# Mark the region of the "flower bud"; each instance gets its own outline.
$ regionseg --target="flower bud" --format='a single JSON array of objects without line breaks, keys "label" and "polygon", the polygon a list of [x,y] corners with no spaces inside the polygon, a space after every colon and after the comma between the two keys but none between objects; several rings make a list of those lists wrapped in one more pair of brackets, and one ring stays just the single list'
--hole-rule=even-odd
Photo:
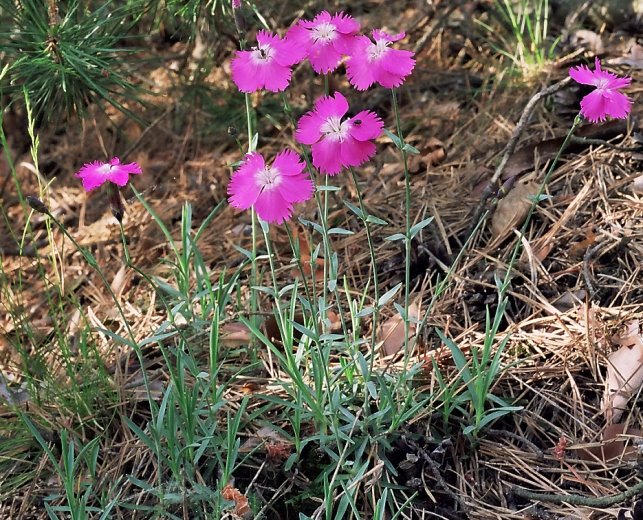
[{"label": "flower bud", "polygon": [[243,37],[247,31],[247,27],[245,19],[241,10],[241,0],[231,0],[233,14],[235,26],[239,35]]},{"label": "flower bud", "polygon": [[125,212],[125,208],[118,187],[110,185],[109,200],[113,216],[121,223]]},{"label": "flower bud", "polygon": [[43,201],[36,197],[31,195],[27,195],[26,200],[29,206],[35,211],[44,214],[49,214],[49,211],[47,207],[43,202]]}]

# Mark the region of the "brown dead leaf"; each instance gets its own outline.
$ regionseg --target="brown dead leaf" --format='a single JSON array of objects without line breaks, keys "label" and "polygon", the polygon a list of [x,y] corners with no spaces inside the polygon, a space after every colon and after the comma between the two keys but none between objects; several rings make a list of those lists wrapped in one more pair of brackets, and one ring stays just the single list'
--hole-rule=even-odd
[{"label": "brown dead leaf", "polygon": [[251,341],[251,333],[247,326],[241,323],[235,322],[234,322],[223,325],[219,330],[219,343],[226,347],[233,348],[248,345]]},{"label": "brown dead leaf", "polygon": [[430,167],[438,165],[446,159],[447,155],[446,148],[443,142],[434,137],[430,137],[423,143],[414,144],[420,151],[420,155],[411,155],[409,158],[409,172],[412,174],[423,173]]},{"label": "brown dead leaf", "polygon": [[632,441],[637,437],[639,438],[643,437],[643,431],[635,428],[626,428],[626,424],[619,423],[607,425],[603,433],[603,439],[600,443],[585,447],[575,450],[579,458],[583,460],[597,460],[605,462],[616,458],[626,460],[635,460],[637,457],[637,451]]},{"label": "brown dead leaf", "polygon": [[[554,157],[558,153],[565,137],[557,137],[529,144],[516,151],[508,160],[502,175],[503,180],[519,175],[534,169],[534,159],[538,157],[541,163]],[[627,132],[627,125],[625,120],[616,119],[601,125],[586,125],[578,129],[576,136],[591,139],[609,140]],[[582,150],[590,146],[586,141],[578,140],[571,143],[565,150],[566,154]]]},{"label": "brown dead leaf", "polygon": [[[267,318],[264,322],[263,326],[266,337],[277,344],[283,344],[283,340],[276,317],[274,315]],[[330,331],[338,331],[341,327],[341,323],[338,315],[333,310],[327,310],[327,318],[330,323]],[[299,312],[294,315],[294,322],[304,327],[306,321],[303,313]],[[294,327],[293,332],[293,337],[295,341],[301,340],[302,333]]]},{"label": "brown dead leaf", "polygon": [[614,63],[618,64],[627,65],[632,67],[636,69],[643,69],[643,45],[634,42],[630,48],[628,55],[624,57],[613,60]]},{"label": "brown dead leaf", "polygon": [[120,299],[125,289],[127,284],[131,278],[132,271],[128,269],[127,265],[123,264],[116,273],[110,287],[119,300]]},{"label": "brown dead leaf", "polygon": [[532,197],[538,193],[539,189],[538,183],[533,181],[526,183],[516,183],[506,196],[499,201],[493,216],[491,224],[491,231],[494,242],[504,239],[510,233],[513,228],[520,226],[527,215],[532,204]]},{"label": "brown dead leaf", "polygon": [[590,51],[594,55],[598,55],[604,53],[604,47],[601,36],[595,32],[590,30],[581,29],[576,31],[574,34],[573,40],[574,46],[581,46]]},{"label": "brown dead leaf", "polygon": [[428,166],[434,166],[443,162],[447,155],[446,148],[443,142],[434,137],[430,137],[425,145],[424,144],[422,157]]},{"label": "brown dead leaf", "polygon": [[618,421],[631,397],[638,392],[643,382],[643,336],[639,333],[639,320],[634,320],[627,325],[627,332],[622,336],[611,339],[614,343],[622,347],[608,356],[608,380],[604,398],[604,412],[608,423]]},{"label": "brown dead leaf", "polygon": [[569,255],[572,257],[582,257],[585,253],[588,248],[593,245],[596,240],[597,236],[594,229],[590,229],[584,234],[585,238],[579,242],[571,245],[569,249]]},{"label": "brown dead leaf", "polygon": [[632,181],[631,188],[632,192],[639,194],[643,194],[643,175],[637,177]]},{"label": "brown dead leaf", "polygon": [[248,453],[263,448],[268,458],[275,461],[281,457],[281,454],[288,453],[285,458],[289,456],[293,444],[270,426],[265,426],[256,431],[255,435],[249,436],[247,440],[240,446],[239,451],[242,453]]},{"label": "brown dead leaf", "polygon": [[[378,332],[378,343],[382,341],[381,352],[383,356],[389,356],[398,352],[403,348],[405,341],[405,331],[404,322],[401,315],[397,314],[380,325]],[[420,320],[420,311],[419,306],[415,303],[410,303],[408,311],[409,318]],[[409,329],[409,340],[416,335],[416,327],[414,323],[411,323]]]}]

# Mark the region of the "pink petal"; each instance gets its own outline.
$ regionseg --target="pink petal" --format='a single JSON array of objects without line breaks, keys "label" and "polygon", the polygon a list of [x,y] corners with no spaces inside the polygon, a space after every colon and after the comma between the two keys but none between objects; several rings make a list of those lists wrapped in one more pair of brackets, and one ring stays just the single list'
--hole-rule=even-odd
[{"label": "pink petal", "polygon": [[394,35],[378,29],[374,29],[372,32],[372,36],[374,40],[385,40],[391,42],[399,41],[405,37],[405,32],[401,32]]},{"label": "pink petal", "polygon": [[295,137],[298,142],[304,144],[311,145],[319,140],[321,136],[320,128],[324,121],[316,112],[308,112],[299,119]]},{"label": "pink petal", "polygon": [[346,64],[346,71],[350,84],[358,90],[362,91],[368,89],[375,81],[374,71],[366,56],[366,50],[371,43],[368,38],[363,36],[356,38],[351,55]]},{"label": "pink petal", "polygon": [[292,204],[288,203],[282,196],[277,188],[272,190],[266,190],[262,191],[255,202],[254,207],[259,217],[267,222],[281,224],[292,215]]},{"label": "pink petal", "polygon": [[263,72],[263,81],[266,90],[273,92],[279,92],[285,90],[289,85],[292,73],[290,68],[282,66],[274,62],[260,67],[260,72]]},{"label": "pink petal", "polygon": [[319,74],[326,74],[336,69],[341,61],[342,57],[341,53],[337,51],[331,42],[320,42],[322,41],[313,43],[309,50],[309,60],[314,71]]},{"label": "pink petal", "polygon": [[413,59],[414,53],[410,51],[393,49],[391,49],[383,55],[380,61],[381,67],[388,72],[392,74],[397,75],[403,78],[409,75],[415,67],[415,60]]},{"label": "pink petal", "polygon": [[397,74],[394,74],[389,72],[380,66],[378,67],[374,67],[374,74],[376,82],[380,84],[383,88],[396,88],[400,86],[404,83],[404,77]]},{"label": "pink petal", "polygon": [[341,149],[339,142],[326,139],[324,139],[312,145],[312,149],[313,165],[322,173],[332,175],[336,175],[342,170]]},{"label": "pink petal", "polygon": [[607,99],[600,90],[595,90],[584,97],[581,101],[581,114],[590,121],[594,123],[605,120],[607,113]]},{"label": "pink petal", "polygon": [[367,141],[363,142],[348,138],[341,145],[341,157],[342,163],[346,166],[359,166],[371,158],[376,152],[376,147],[373,142]]},{"label": "pink petal", "polygon": [[291,150],[286,149],[278,154],[274,159],[273,166],[280,171],[283,176],[296,176],[301,174],[305,167],[305,163],[301,159],[299,155]]},{"label": "pink petal", "polygon": [[303,27],[310,29],[316,27],[322,23],[331,22],[332,18],[328,11],[324,10],[319,13],[312,21],[302,20],[300,22]]},{"label": "pink petal", "polygon": [[620,78],[614,75],[614,78],[610,78],[606,86],[607,89],[619,89],[624,88],[630,86],[631,82],[631,77]]},{"label": "pink petal", "polygon": [[126,185],[129,179],[129,175],[127,170],[121,167],[114,168],[107,174],[106,179],[121,187]]},{"label": "pink petal", "polygon": [[272,46],[276,49],[275,60],[276,62],[283,66],[290,67],[302,61],[307,56],[309,45],[306,43],[302,44],[301,42],[292,40],[287,37],[285,39],[275,42]]},{"label": "pink petal", "polygon": [[333,42],[334,47],[340,54],[348,56],[352,54],[355,46],[357,37],[351,34],[349,35],[339,34],[337,38]]},{"label": "pink petal", "polygon": [[331,22],[335,25],[337,31],[343,34],[354,34],[359,31],[360,27],[360,23],[352,17],[348,15],[343,12],[340,12],[335,14],[332,18]]},{"label": "pink petal", "polygon": [[631,101],[627,96],[614,90],[605,92],[606,104],[606,112],[610,117],[620,119],[626,119],[631,109]]},{"label": "pink petal", "polygon": [[304,202],[310,199],[314,192],[314,185],[312,180],[301,174],[294,176],[285,176],[282,182],[277,189],[285,201],[289,203]]},{"label": "pink petal", "polygon": [[323,119],[325,120],[332,116],[343,117],[349,109],[348,101],[346,99],[340,92],[335,92],[334,97],[328,96],[322,97],[315,102],[314,109],[317,114]]},{"label": "pink petal", "polygon": [[255,177],[257,172],[265,167],[265,162],[261,154],[255,153],[246,155],[246,158],[238,170],[234,172],[228,186],[229,202],[233,207],[240,209],[248,209],[255,203],[260,193],[260,188],[256,181]]},{"label": "pink petal", "polygon": [[569,75],[577,82],[581,84],[594,85],[595,79],[594,74],[586,65],[581,65],[577,67],[573,67],[569,69]]},{"label": "pink petal", "polygon": [[239,91],[246,93],[251,93],[256,91],[263,87],[264,81],[264,75],[260,73],[260,67],[251,60],[251,52],[247,51],[237,51],[236,56],[231,63],[231,68],[232,78]]},{"label": "pink petal", "polygon": [[359,141],[365,141],[377,138],[381,135],[384,123],[378,115],[370,111],[362,111],[349,120],[352,125],[350,132],[351,137]]},{"label": "pink petal", "polygon": [[280,42],[281,42],[281,38],[277,35],[271,33],[265,30],[259,30],[256,35],[257,42],[263,45],[269,45],[274,46]]},{"label": "pink petal", "polygon": [[303,26],[303,21],[301,21],[293,26],[287,31],[285,36],[285,40],[290,42],[291,44],[296,45],[302,48],[306,49],[310,46],[311,40],[311,36],[309,30]]},{"label": "pink petal", "polygon": [[94,162],[86,164],[74,175],[82,180],[83,187],[86,191],[90,191],[102,185],[108,180],[106,175],[98,169],[105,166],[105,164],[95,160]]}]

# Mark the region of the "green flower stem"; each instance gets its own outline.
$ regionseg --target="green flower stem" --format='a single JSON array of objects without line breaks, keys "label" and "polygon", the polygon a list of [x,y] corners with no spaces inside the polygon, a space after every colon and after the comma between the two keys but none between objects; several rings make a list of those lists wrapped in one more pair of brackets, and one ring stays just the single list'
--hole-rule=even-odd
[{"label": "green flower stem", "polygon": [[392,99],[392,105],[395,117],[397,135],[401,143],[400,151],[403,161],[405,184],[405,212],[406,216],[405,221],[405,274],[404,307],[405,312],[404,321],[404,350],[405,366],[410,354],[408,350],[409,344],[409,332],[410,324],[408,315],[410,295],[410,278],[411,240],[410,232],[411,226],[411,187],[407,153],[404,149],[404,139],[401,128],[401,121],[396,91],[396,89],[391,89]]},{"label": "green flower stem", "polygon": [[120,303],[110,284],[105,277],[95,258],[90,252],[83,248],[69,232],[64,225],[60,222],[48,211],[46,215],[50,218],[62,233],[68,238],[83,257],[87,263],[99,276],[101,280],[114,302],[117,310],[124,323],[134,351],[140,364],[143,381],[146,391],[151,410],[155,410],[154,402],[151,396],[151,391],[142,353],[139,347],[135,336],[131,328]]},{"label": "green flower stem", "polygon": [[[316,303],[314,300],[315,295],[311,291],[303,267],[301,260],[300,251],[299,247],[295,243],[290,226],[285,225],[291,248],[293,252],[296,263],[302,279],[307,300],[311,306],[311,310],[316,313]],[[316,335],[320,336],[319,322],[316,318],[313,322]],[[313,289],[315,282],[315,276],[314,265],[311,264],[311,271],[313,279]]]},{"label": "green flower stem", "polygon": [[[327,278],[327,265],[331,258],[332,249],[330,239],[328,232],[327,217],[328,212],[327,197],[328,190],[324,192],[324,201],[322,201],[319,193],[316,189],[314,195],[316,201],[319,213],[321,216],[322,237],[324,248],[324,276],[322,292],[322,306],[326,309],[328,287]],[[311,180],[315,183],[315,171],[307,150],[304,146],[299,146],[305,161],[308,174]],[[339,316],[341,321],[343,334],[347,335],[348,331],[340,301],[339,291],[335,288],[334,293]],[[284,111],[294,129],[296,129],[297,125],[292,114],[292,110],[285,94],[281,93],[284,106]],[[328,176],[325,176],[325,185],[328,186]],[[325,316],[319,316],[323,323],[325,320]],[[321,329],[325,332],[324,327]]]},{"label": "green flower stem", "polygon": [[370,359],[370,368],[372,372],[375,355],[374,351],[376,342],[377,329],[379,314],[379,301],[380,295],[377,270],[377,261],[369,223],[367,220],[367,212],[363,200],[357,177],[354,169],[350,167],[350,171],[357,195],[365,229],[371,262],[372,275],[374,290],[374,307],[372,329],[371,347],[373,350]]},{"label": "green flower stem", "polygon": [[[533,200],[519,233],[521,238],[525,233],[537,206],[554,171],[563,152],[567,147],[572,138],[575,131],[582,122],[582,119],[579,113],[575,118],[571,127],[545,175],[537,193],[533,198]],[[519,254],[522,248],[522,242],[519,238],[514,246],[506,274],[500,289],[500,299],[503,298],[509,285],[511,278],[511,272]]]},{"label": "green flower stem", "polygon": [[[250,288],[250,320],[254,327],[258,327],[258,296],[256,288],[259,280],[257,260],[257,214],[253,205],[251,211],[252,235],[252,241],[251,250],[252,254]],[[247,125],[248,141],[248,154],[255,151],[254,142],[254,135],[251,103],[249,94],[245,94],[246,121]],[[252,362],[256,362],[257,346],[257,341],[254,335],[252,339],[251,358]]]}]

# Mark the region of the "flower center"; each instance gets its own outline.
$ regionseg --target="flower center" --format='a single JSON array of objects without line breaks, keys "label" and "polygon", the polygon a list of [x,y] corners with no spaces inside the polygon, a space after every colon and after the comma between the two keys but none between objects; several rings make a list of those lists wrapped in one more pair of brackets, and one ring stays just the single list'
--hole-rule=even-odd
[{"label": "flower center", "polygon": [[278,169],[271,167],[266,166],[265,168],[257,172],[256,177],[256,182],[259,187],[261,191],[266,190],[273,190],[281,184],[282,180],[282,176]]},{"label": "flower center", "polygon": [[312,29],[312,38],[315,43],[320,42],[328,43],[335,39],[337,34],[336,27],[332,24],[328,22],[323,22]]},{"label": "flower center", "polygon": [[109,174],[111,171],[113,167],[110,163],[106,163],[98,167],[96,171],[100,174],[105,176]]},{"label": "flower center", "polygon": [[595,85],[597,89],[601,90],[606,89],[609,81],[610,80],[602,78],[604,79],[599,79],[595,81]]},{"label": "flower center", "polygon": [[326,137],[332,141],[337,141],[341,143],[345,140],[352,125],[347,121],[342,122],[340,116],[331,116],[321,125],[320,130]]},{"label": "flower center", "polygon": [[253,47],[251,53],[251,59],[257,64],[266,64],[273,60],[274,54],[274,49],[268,44],[264,44],[258,43],[257,47]]},{"label": "flower center", "polygon": [[379,60],[390,50],[389,46],[391,42],[383,39],[378,39],[375,43],[371,43],[367,49],[367,57],[368,61],[375,61]]}]

